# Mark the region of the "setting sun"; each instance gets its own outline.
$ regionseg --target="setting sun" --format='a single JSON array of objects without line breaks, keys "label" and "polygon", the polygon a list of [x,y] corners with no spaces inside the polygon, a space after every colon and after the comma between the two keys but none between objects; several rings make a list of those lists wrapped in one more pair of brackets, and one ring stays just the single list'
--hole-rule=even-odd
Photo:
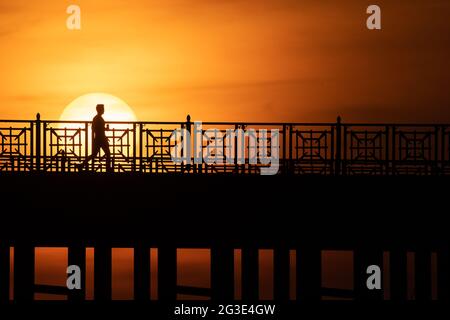
[{"label": "setting sun", "polygon": [[104,93],[90,93],[79,97],[74,100],[65,108],[60,117],[60,120],[71,121],[91,121],[96,113],[96,104],[105,104],[105,112],[104,117],[105,121],[136,121],[137,119],[132,109],[122,100],[112,95]]}]

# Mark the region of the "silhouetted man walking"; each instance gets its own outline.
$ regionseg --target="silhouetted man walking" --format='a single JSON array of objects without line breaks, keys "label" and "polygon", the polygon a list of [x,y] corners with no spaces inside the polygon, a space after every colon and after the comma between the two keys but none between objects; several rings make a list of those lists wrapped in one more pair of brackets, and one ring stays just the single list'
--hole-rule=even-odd
[{"label": "silhouetted man walking", "polygon": [[82,164],[78,165],[78,169],[81,169],[87,165],[89,161],[96,157],[101,148],[103,150],[106,156],[106,168],[107,172],[112,172],[111,163],[111,157],[109,147],[108,138],[106,137],[105,130],[106,129],[109,129],[109,125],[105,128],[105,122],[102,116],[104,113],[104,104],[99,104],[96,106],[97,114],[93,119],[92,124],[92,137],[93,143],[92,154],[86,158]]}]

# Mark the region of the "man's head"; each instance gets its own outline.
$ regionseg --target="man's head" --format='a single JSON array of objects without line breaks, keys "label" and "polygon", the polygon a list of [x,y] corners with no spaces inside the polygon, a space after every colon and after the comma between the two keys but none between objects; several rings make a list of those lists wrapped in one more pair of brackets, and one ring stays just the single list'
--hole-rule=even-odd
[{"label": "man's head", "polygon": [[104,114],[104,104],[97,104],[96,109],[98,114],[100,115]]}]

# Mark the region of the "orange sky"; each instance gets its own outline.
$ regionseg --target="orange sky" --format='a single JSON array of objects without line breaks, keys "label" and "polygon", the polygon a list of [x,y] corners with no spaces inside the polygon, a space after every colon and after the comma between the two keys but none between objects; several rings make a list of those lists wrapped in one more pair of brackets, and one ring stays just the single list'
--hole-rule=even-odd
[{"label": "orange sky", "polygon": [[[131,106],[140,120],[184,120],[188,112],[198,121],[333,121],[338,113],[348,121],[450,121],[450,52],[448,15],[450,11],[450,0],[398,0],[394,1],[336,0],[190,0],[70,0],[0,0],[0,118],[32,118],[39,111],[44,119],[57,119],[67,104],[80,95],[92,92],[106,92],[121,98]],[[382,7],[382,31],[370,31],[365,28],[366,7],[375,2]],[[82,31],[69,31],[66,27],[66,7],[71,4],[81,5]]]}]

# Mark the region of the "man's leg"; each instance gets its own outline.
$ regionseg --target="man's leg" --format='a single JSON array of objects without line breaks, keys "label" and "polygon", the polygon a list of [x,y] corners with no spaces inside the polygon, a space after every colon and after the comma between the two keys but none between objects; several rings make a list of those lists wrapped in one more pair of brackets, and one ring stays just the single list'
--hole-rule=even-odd
[{"label": "man's leg", "polygon": [[86,157],[84,161],[78,167],[78,169],[81,169],[87,166],[89,162],[90,161],[95,158],[98,153],[99,153],[100,149],[100,148],[99,144],[94,142],[93,147],[92,154]]},{"label": "man's leg", "polygon": [[106,168],[107,172],[112,172],[113,170],[112,166],[111,165],[111,155],[109,147],[109,144],[107,140],[105,141],[104,141],[101,147],[103,150],[105,154],[106,158]]}]

